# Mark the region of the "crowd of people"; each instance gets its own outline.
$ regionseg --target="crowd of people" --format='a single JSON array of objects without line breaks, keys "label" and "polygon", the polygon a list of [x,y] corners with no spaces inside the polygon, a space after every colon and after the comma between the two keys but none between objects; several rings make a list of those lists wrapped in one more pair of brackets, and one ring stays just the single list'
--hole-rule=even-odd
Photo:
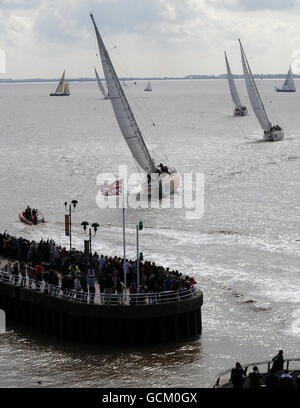
[{"label": "crowd of people", "polygon": [[280,388],[287,389],[296,388],[300,389],[300,375],[297,375],[294,379],[293,377],[288,369],[284,369],[284,365],[283,350],[279,350],[278,354],[272,358],[272,366],[269,371],[265,376],[260,373],[258,367],[254,365],[252,372],[248,373],[248,379],[246,373],[247,370],[242,368],[241,364],[238,361],[235,366],[231,371],[230,381],[232,384],[233,388],[246,388],[246,384],[248,388],[259,388],[263,386],[270,389],[275,389]]},{"label": "crowd of people", "polygon": [[[9,275],[12,283],[23,285],[27,282],[31,288],[33,284],[39,290],[43,282],[45,291],[53,293],[59,285],[63,295],[67,296],[71,293],[77,293],[81,300],[86,300],[89,293],[90,303],[93,303],[97,284],[100,292],[106,295],[113,294],[122,295],[125,289],[133,295],[131,303],[135,303],[135,294],[155,293],[169,291],[181,291],[192,288],[196,283],[193,277],[183,275],[177,270],[172,270],[157,265],[153,262],[146,261],[139,264],[139,281],[141,285],[137,289],[137,262],[126,259],[124,264],[124,259],[120,257],[112,257],[96,254],[89,254],[76,250],[68,251],[65,247],[58,245],[52,240],[31,241],[21,237],[15,237],[3,232],[0,236],[0,256],[7,260],[14,259],[13,263],[9,261],[1,264],[1,269]],[[126,288],[124,282],[124,270],[126,274]]]}]

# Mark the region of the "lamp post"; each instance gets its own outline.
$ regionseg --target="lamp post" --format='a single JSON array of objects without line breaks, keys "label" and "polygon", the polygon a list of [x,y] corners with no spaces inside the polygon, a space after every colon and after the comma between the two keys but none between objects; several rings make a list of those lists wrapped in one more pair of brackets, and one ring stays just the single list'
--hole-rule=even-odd
[{"label": "lamp post", "polygon": [[141,253],[139,253],[139,230],[140,232],[143,228],[143,223],[141,220],[136,226],[136,233],[137,251],[137,288],[139,288],[140,284],[139,267],[140,260],[143,259],[143,254]]},{"label": "lamp post", "polygon": [[78,203],[78,201],[73,199],[69,205],[69,207],[67,202],[64,203],[66,211],[68,211],[68,214],[65,214],[65,235],[68,236],[69,236],[70,244],[70,255],[71,257],[72,245],[72,231],[71,226],[72,228],[71,217],[72,213],[75,212],[76,207]]},{"label": "lamp post", "polygon": [[[83,228],[85,235],[89,237],[89,240],[86,242],[89,242],[89,251],[90,263],[91,265],[92,251],[92,236],[95,237],[98,229],[99,228],[99,224],[97,223],[93,223],[88,229],[89,231],[87,232],[87,226],[90,224],[86,221],[84,221],[80,223],[82,224]],[[93,235],[92,232],[92,228],[93,230]]]}]

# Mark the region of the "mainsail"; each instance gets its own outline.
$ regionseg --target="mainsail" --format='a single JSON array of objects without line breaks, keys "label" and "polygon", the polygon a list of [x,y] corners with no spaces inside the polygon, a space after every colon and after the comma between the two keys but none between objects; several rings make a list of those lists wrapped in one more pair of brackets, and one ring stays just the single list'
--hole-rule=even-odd
[{"label": "mainsail", "polygon": [[65,70],[63,73],[60,81],[55,92],[56,93],[61,93],[63,92],[63,88],[65,79]]},{"label": "mainsail", "polygon": [[94,66],[95,74],[98,86],[100,90],[104,97],[104,98],[108,99],[109,96],[108,95],[104,88],[104,87],[101,81],[97,71],[95,67]]},{"label": "mainsail", "polygon": [[293,77],[291,67],[290,67],[282,89],[285,90],[295,91],[296,89],[295,83]]},{"label": "mainsail", "polygon": [[99,32],[92,14],[90,14],[95,30],[104,74],[110,98],[118,124],[123,135],[133,156],[139,165],[148,173],[152,173],[156,172],[155,164],[147,148],[141,133],[121,85]]},{"label": "mainsail", "polygon": [[231,94],[233,101],[236,106],[239,110],[242,110],[243,107],[240,100],[234,81],[233,77],[228,61],[227,56],[225,51],[225,56],[227,71],[227,77]]},{"label": "mainsail", "polygon": [[263,130],[267,131],[271,129],[272,125],[268,118],[262,101],[249,65],[240,40],[239,40],[241,52],[242,62],[245,79],[247,89],[249,98],[253,109],[258,120]]}]

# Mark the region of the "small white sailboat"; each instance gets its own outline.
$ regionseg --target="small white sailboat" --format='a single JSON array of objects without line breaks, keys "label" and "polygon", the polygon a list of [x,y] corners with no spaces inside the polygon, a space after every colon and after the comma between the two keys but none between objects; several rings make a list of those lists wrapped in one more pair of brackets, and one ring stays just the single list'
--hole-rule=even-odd
[{"label": "small white sailboat", "polygon": [[50,96],[69,96],[70,94],[69,84],[67,80],[65,78],[65,69],[60,80],[60,81],[54,93],[50,93]]},{"label": "small white sailboat", "polygon": [[149,80],[147,86],[144,90],[145,91],[152,91],[152,88]]},{"label": "small white sailboat", "polygon": [[296,88],[295,83],[294,81],[291,67],[290,67],[288,72],[284,83],[281,89],[277,87],[275,88],[276,92],[296,92]]},{"label": "small white sailboat", "polygon": [[108,91],[116,119],[122,134],[134,158],[139,165],[147,174],[148,183],[141,186],[141,191],[151,194],[151,188],[154,177],[159,182],[159,197],[161,197],[172,194],[176,191],[180,183],[180,175],[174,170],[170,170],[160,162],[158,168],[149,152],[130,106],[127,99],[123,88],[117,75],[107,50],[95,22],[92,14],[90,14],[94,27],[96,35],[104,74]]},{"label": "small white sailboat", "polygon": [[225,51],[225,57],[227,72],[227,77],[229,85],[231,96],[234,103],[236,107],[235,108],[233,113],[237,116],[246,116],[248,112],[246,107],[242,105],[236,88],[232,73],[229,64],[226,53]]},{"label": "small white sailboat", "polygon": [[240,40],[239,39],[241,54],[242,62],[246,85],[249,98],[251,105],[258,120],[261,126],[264,131],[264,135],[263,139],[266,141],[277,141],[283,139],[284,135],[282,128],[278,125],[273,126],[268,117],[266,112],[258,90],[253,76],[247,59]]},{"label": "small white sailboat", "polygon": [[104,87],[99,76],[97,71],[95,67],[94,68],[95,74],[98,86],[101,92],[104,97],[104,99],[109,99],[109,96]]}]

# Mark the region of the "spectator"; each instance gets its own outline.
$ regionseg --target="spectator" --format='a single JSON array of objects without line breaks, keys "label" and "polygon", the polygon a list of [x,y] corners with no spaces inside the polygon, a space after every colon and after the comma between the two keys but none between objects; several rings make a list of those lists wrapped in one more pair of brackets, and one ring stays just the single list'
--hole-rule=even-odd
[{"label": "spectator", "polygon": [[265,380],[266,384],[266,388],[273,389],[277,389],[279,386],[279,379],[276,375],[275,372],[276,371],[272,368],[268,374],[266,376]]},{"label": "spectator", "polygon": [[283,355],[283,350],[279,350],[278,354],[272,359],[273,363],[272,368],[276,371],[282,371],[283,369],[284,360]]},{"label": "spectator", "polygon": [[249,388],[260,388],[261,386],[260,382],[261,374],[260,374],[257,366],[255,366],[254,365],[253,370],[250,374],[249,372]]},{"label": "spectator", "polygon": [[282,388],[294,388],[293,378],[292,377],[287,369],[285,369],[283,374],[281,376],[279,380],[279,387]]},{"label": "spectator", "polygon": [[235,369],[234,367],[231,371],[231,375],[230,380],[232,382],[233,386],[233,388],[242,388],[244,383],[244,380],[245,372],[242,368],[240,363],[238,362],[236,362]]}]

